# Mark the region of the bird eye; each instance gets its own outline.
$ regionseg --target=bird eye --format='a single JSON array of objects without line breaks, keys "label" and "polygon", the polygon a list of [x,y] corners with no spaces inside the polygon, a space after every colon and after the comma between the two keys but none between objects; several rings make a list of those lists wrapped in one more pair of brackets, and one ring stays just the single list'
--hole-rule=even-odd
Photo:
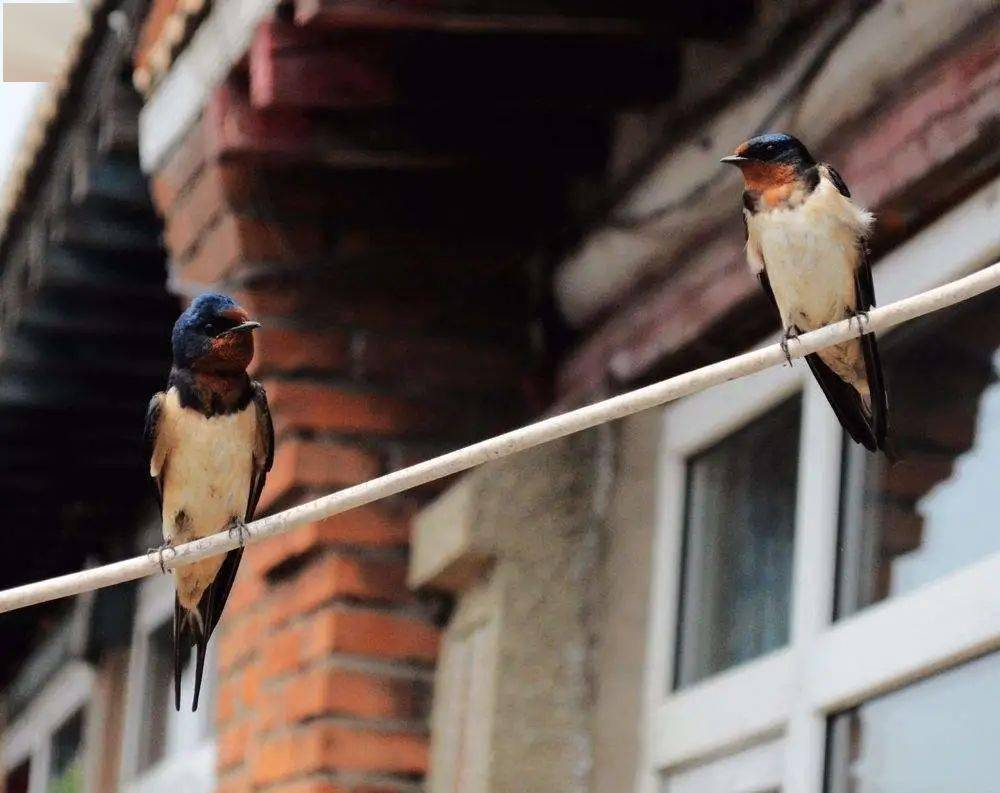
[{"label": "bird eye", "polygon": [[209,322],[204,325],[205,332],[209,335],[213,335],[215,331],[215,325],[213,322]]}]

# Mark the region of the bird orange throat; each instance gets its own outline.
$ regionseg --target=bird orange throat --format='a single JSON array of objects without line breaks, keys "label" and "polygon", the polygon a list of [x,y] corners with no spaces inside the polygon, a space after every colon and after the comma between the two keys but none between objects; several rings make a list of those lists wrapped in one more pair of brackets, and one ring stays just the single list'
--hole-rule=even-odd
[{"label": "bird orange throat", "polygon": [[805,188],[805,184],[794,166],[786,163],[770,163],[751,160],[740,164],[744,179],[746,191],[754,196],[758,205],[764,208],[773,208],[788,202],[797,189]]}]

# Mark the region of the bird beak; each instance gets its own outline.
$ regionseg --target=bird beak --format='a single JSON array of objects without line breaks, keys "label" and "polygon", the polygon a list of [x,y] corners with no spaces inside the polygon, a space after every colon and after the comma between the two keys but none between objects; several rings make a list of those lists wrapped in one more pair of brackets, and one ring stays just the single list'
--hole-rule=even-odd
[{"label": "bird beak", "polygon": [[721,159],[720,162],[723,163],[735,165],[740,165],[748,161],[748,158],[736,155],[731,155]]},{"label": "bird beak", "polygon": [[226,331],[226,333],[249,332],[261,326],[260,322],[252,321],[246,321]]}]

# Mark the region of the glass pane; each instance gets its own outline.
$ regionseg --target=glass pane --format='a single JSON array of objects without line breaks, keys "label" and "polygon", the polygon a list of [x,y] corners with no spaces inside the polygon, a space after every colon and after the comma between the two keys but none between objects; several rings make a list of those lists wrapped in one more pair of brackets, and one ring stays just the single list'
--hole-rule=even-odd
[{"label": "glass pane", "polygon": [[143,771],[153,766],[163,758],[166,748],[167,721],[175,714],[173,690],[173,637],[171,623],[165,623],[148,637],[147,659],[143,689],[144,696],[143,713],[160,715],[156,718],[145,718],[141,723],[139,771]]},{"label": "glass pane", "polygon": [[779,793],[781,779],[784,769],[784,745],[782,739],[756,745],[697,765],[669,771],[663,775],[659,793]]},{"label": "glass pane", "polygon": [[986,793],[997,790],[1000,777],[1000,754],[996,750],[998,716],[996,703],[1000,695],[1000,656],[992,655],[865,704],[831,718],[828,745],[826,793]]},{"label": "glass pane", "polygon": [[83,712],[81,709],[68,719],[53,735],[51,745],[51,758],[47,788],[48,793],[78,793],[83,790],[83,757],[82,748],[83,726]]},{"label": "glass pane", "polygon": [[801,406],[798,396],[688,461],[684,560],[676,683],[679,688],[787,644]]},{"label": "glass pane", "polygon": [[7,793],[28,793],[28,788],[30,776],[30,761],[26,760],[7,774],[3,781],[3,785],[0,789]]},{"label": "glass pane", "polygon": [[1000,387],[996,383],[1000,354],[1000,298],[992,293],[951,310],[919,320],[889,338],[882,356],[890,395],[891,430],[902,460],[890,466],[882,455],[872,455],[847,440],[842,489],[841,534],[837,616],[846,616],[870,604],[914,589],[1000,549],[1000,533],[996,526],[994,502],[986,495],[995,492],[1000,461]]},{"label": "glass pane", "polygon": [[191,713],[190,706],[193,695],[194,653],[186,661],[182,676],[181,697],[182,707],[179,712],[175,710],[173,674],[173,621],[167,620],[148,636],[146,667],[142,684],[143,696],[143,712],[158,714],[157,718],[143,719],[140,726],[138,768],[139,773],[145,772],[163,760],[195,749],[210,735],[213,722],[214,702],[214,650],[211,642],[207,653],[201,698],[198,711]]}]

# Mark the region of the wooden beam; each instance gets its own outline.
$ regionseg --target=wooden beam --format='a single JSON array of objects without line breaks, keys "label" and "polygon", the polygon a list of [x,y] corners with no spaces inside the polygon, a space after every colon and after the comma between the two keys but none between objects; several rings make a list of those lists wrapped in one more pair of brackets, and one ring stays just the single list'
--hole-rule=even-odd
[{"label": "wooden beam", "polygon": [[135,213],[145,210],[152,216],[153,210],[146,182],[137,162],[122,155],[98,158],[95,152],[81,150],[74,159],[72,171],[71,200],[78,206],[94,204],[96,210],[108,213],[122,211]]},{"label": "wooden beam", "polygon": [[72,291],[79,295],[83,289],[88,293],[110,293],[117,297],[147,301],[152,306],[166,302],[165,270],[162,266],[146,268],[132,263],[128,266],[105,266],[104,261],[86,253],[54,247],[46,251],[38,271],[38,286],[43,290]]},{"label": "wooden beam", "polygon": [[111,315],[107,312],[68,314],[64,311],[51,306],[33,306],[27,308],[19,321],[19,327],[29,333],[39,333],[51,335],[73,335],[85,337],[101,337],[109,340],[119,338],[131,340],[142,339],[148,342],[164,341],[168,334],[162,322],[154,320],[144,322],[135,317],[131,318]]},{"label": "wooden beam", "polygon": [[445,0],[295,0],[296,23],[340,31],[434,31],[456,33],[527,32],[538,34],[583,34],[636,33],[649,29],[649,16],[632,16],[611,10],[609,3],[603,9],[593,10],[594,3],[583,4],[585,9],[575,12],[564,9],[553,9],[552,5],[535,2],[512,4],[521,8],[496,12],[469,10],[469,4]]},{"label": "wooden beam", "polygon": [[52,225],[51,240],[66,247],[91,251],[125,251],[152,256],[163,256],[159,238],[160,232],[153,217],[124,219],[109,218],[104,213],[82,211],[55,219]]},{"label": "wooden beam", "polygon": [[398,98],[387,43],[365,39],[343,39],[332,41],[288,23],[273,21],[262,26],[255,37],[249,53],[250,103],[258,108],[303,107],[352,108],[370,108],[387,106]]},{"label": "wooden beam", "polygon": [[420,141],[410,128],[372,124],[367,118],[322,118],[297,111],[260,112],[250,105],[248,93],[232,79],[215,92],[205,112],[206,133],[214,155],[220,158],[241,157],[260,159],[274,166],[278,161],[285,164],[304,163],[351,169],[419,169],[452,167],[467,161],[467,157],[444,151],[435,151]]},{"label": "wooden beam", "polygon": [[253,107],[270,109],[291,108],[366,109],[395,105],[452,112],[456,108],[481,108],[580,107],[606,110],[661,101],[672,95],[680,76],[680,55],[675,41],[670,36],[637,34],[543,36],[519,33],[464,36],[417,34],[392,42],[380,35],[338,36],[275,21],[261,28],[250,51],[250,96]]}]

